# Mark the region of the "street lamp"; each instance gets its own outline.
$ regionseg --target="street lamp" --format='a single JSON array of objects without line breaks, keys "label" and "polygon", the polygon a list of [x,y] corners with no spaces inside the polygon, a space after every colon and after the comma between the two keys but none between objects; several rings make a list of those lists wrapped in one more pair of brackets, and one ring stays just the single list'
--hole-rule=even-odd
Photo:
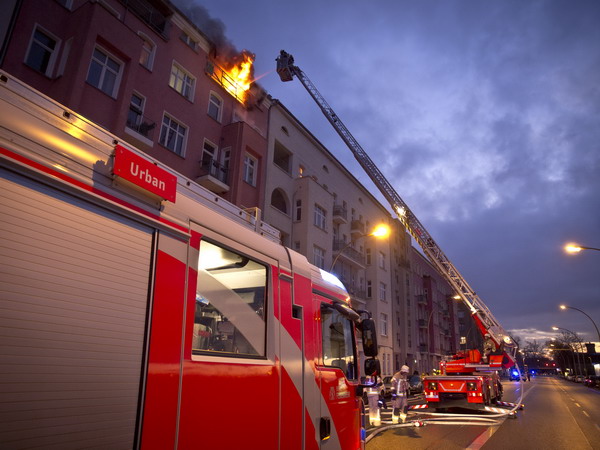
[{"label": "street lamp", "polygon": [[390,235],[390,228],[384,224],[380,224],[370,233],[360,235],[354,239],[350,240],[337,254],[333,260],[330,267],[329,271],[331,272],[342,253],[359,239],[362,238],[372,236],[379,238],[384,238]]},{"label": "street lamp", "polygon": [[583,246],[573,243],[569,243],[564,246],[564,250],[568,253],[578,253],[582,251],[580,250],[593,250],[600,251],[600,248],[596,248]]},{"label": "street lamp", "polygon": [[586,313],[578,308],[567,305],[562,304],[561,306],[560,304],[560,309],[564,310],[569,309],[577,310],[578,311],[585,315],[593,324],[597,332],[598,336],[598,340],[600,343],[600,332],[596,324],[592,318]]},{"label": "street lamp", "polygon": [[[581,360],[582,356],[581,353],[583,353],[583,346],[581,340],[576,333],[570,330],[561,327],[553,326],[552,329],[556,331],[561,330],[562,330],[570,334],[579,345],[580,351],[577,352],[577,358],[579,365],[579,372],[581,373],[582,370],[581,365]],[[584,367],[586,372],[587,375],[587,367]]]}]

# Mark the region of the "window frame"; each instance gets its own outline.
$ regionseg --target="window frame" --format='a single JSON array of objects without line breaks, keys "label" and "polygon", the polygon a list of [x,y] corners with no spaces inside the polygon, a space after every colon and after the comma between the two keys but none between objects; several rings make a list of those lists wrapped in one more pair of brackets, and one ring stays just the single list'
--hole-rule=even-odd
[{"label": "window frame", "polygon": [[[178,120],[170,114],[164,111],[161,122],[161,126],[159,136],[158,143],[162,146],[175,154],[184,158],[186,153],[187,139],[189,127],[182,122]],[[176,123],[177,125],[185,130],[185,133],[183,134],[181,146],[181,153],[178,153],[176,150],[169,147],[165,141],[163,144],[163,130],[165,126],[165,118],[168,118],[172,122]]]},{"label": "window frame", "polygon": [[242,177],[243,181],[252,186],[256,188],[258,176],[258,164],[259,162],[257,158],[246,152],[244,155],[243,168],[243,172]]},{"label": "window frame", "polygon": [[[222,120],[223,109],[224,105],[223,98],[215,92],[211,90],[209,93],[209,98],[208,102],[207,115],[221,124]],[[216,108],[216,117],[211,114],[211,107]],[[220,103],[219,105],[216,105],[212,98],[216,98]]]},{"label": "window frame", "polygon": [[[138,35],[142,41],[142,48],[138,62],[142,66],[150,71],[154,70],[153,69],[153,65],[155,60],[156,52],[157,47],[155,43],[149,36],[142,32],[138,31]],[[142,62],[142,55],[148,54],[146,63]],[[147,43],[151,47],[148,52],[143,45]]]},{"label": "window frame", "polygon": [[[264,343],[261,354],[239,353],[217,350],[193,349],[193,332],[191,338],[192,356],[192,360],[214,361],[214,358],[250,359],[258,361],[262,360],[267,361],[269,357],[270,349],[269,336],[268,332],[270,324],[269,318],[271,311],[269,307],[272,297],[271,276],[272,278],[271,264],[258,255],[232,247],[224,242],[226,239],[221,238],[216,240],[203,235],[200,246],[204,242],[208,243],[242,257],[247,258],[254,263],[265,268],[265,282],[264,287],[263,310],[264,327],[263,338]],[[202,251],[201,247],[196,261],[198,272],[200,272],[201,266]],[[198,292],[198,286],[196,286],[196,292]]]},{"label": "window frame", "polygon": [[327,231],[327,211],[319,204],[315,203],[313,213],[313,225],[322,230]]},{"label": "window frame", "polygon": [[380,313],[380,335],[383,336],[388,336],[388,325],[387,314],[383,313]]},{"label": "window frame", "polygon": [[[58,59],[58,55],[61,47],[62,41],[52,33],[50,33],[47,29],[36,23],[33,28],[24,61],[25,65],[49,78],[52,78]],[[43,71],[39,68],[29,63],[29,60],[32,55],[32,51],[34,50],[34,44],[46,51],[49,55],[46,65]],[[47,48],[42,42],[36,40],[35,36],[37,31],[38,32],[54,42],[54,48],[52,49]]]},{"label": "window frame", "polygon": [[[97,89],[109,96],[116,99],[117,98],[124,67],[124,63],[110,52],[100,45],[96,44],[93,49],[88,68],[88,73],[86,77],[86,82]],[[95,59],[95,55],[96,51],[102,54],[109,60],[110,60],[119,66],[119,71],[115,75],[114,85],[111,94],[104,89],[105,76],[107,71],[112,73],[112,69],[107,64]],[[90,79],[91,68],[94,62],[101,66],[101,73],[98,81],[98,85],[94,84]]]},{"label": "window frame", "polygon": [[[193,103],[195,95],[196,83],[196,77],[192,75],[192,73],[186,69],[180,64],[174,60],[172,62],[168,85],[180,95],[189,101]],[[185,95],[187,91],[190,95]]]},{"label": "window frame", "polygon": [[317,267],[321,269],[325,269],[325,264],[326,250],[316,245],[313,245],[313,264]]}]

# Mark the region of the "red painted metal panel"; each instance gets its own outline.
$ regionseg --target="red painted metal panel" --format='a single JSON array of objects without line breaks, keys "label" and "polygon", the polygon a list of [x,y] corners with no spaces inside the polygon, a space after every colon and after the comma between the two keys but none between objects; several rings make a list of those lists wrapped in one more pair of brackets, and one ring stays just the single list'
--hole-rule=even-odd
[{"label": "red painted metal panel", "polygon": [[282,411],[281,418],[281,449],[301,449],[302,439],[302,418],[303,414],[302,403],[302,399],[284,367],[281,368],[281,394]]},{"label": "red painted metal panel", "polygon": [[183,311],[183,300],[185,293],[185,264],[173,257],[159,250],[157,254],[156,269],[150,343],[149,359],[141,445],[145,449],[159,449],[174,448],[175,442],[181,347],[181,335]]}]

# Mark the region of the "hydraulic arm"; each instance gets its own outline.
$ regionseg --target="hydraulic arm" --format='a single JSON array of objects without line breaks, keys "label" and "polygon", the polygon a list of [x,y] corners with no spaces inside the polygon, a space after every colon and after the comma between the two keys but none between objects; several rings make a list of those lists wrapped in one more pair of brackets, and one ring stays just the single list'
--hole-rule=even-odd
[{"label": "hydraulic arm", "polygon": [[446,279],[468,307],[482,334],[489,333],[491,337],[499,347],[503,348],[509,360],[503,365],[507,367],[514,364],[516,345],[512,339],[504,330],[494,317],[491,312],[446,256],[414,214],[339,118],[305,73],[298,66],[294,65],[293,56],[282,50],[277,60],[277,71],[282,81],[291,81],[295,75],[312,97],[328,120],[349,148],[358,162],[389,203],[400,220],[431,262]]}]

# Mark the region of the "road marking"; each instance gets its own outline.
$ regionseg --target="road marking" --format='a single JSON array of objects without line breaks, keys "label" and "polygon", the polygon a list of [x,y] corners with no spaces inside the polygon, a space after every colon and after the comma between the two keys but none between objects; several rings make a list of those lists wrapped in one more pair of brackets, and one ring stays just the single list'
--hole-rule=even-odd
[{"label": "road marking", "polygon": [[580,408],[581,408],[580,404],[576,402],[575,401],[575,405]]},{"label": "road marking", "polygon": [[485,431],[480,434],[465,450],[479,450],[492,436],[500,427],[498,426],[491,426]]},{"label": "road marking", "polygon": [[589,418],[590,417],[588,413],[587,413],[584,409],[583,414]]}]

